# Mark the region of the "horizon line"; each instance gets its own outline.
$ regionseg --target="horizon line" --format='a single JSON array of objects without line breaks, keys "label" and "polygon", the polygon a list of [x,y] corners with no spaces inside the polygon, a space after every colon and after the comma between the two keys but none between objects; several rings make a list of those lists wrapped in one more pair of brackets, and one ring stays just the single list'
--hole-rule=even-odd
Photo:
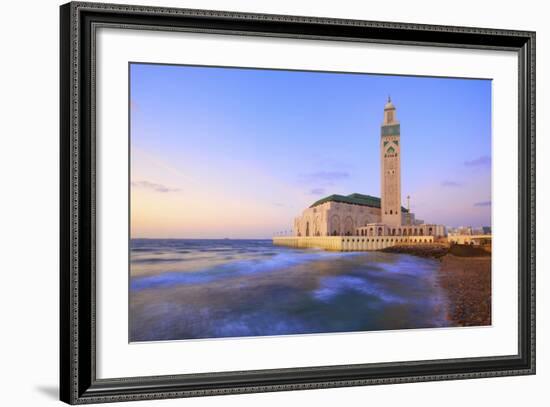
[{"label": "horizon line", "polygon": [[270,237],[264,238],[232,238],[228,237],[218,238],[202,238],[182,237],[130,237],[129,240],[271,240],[274,236]]}]

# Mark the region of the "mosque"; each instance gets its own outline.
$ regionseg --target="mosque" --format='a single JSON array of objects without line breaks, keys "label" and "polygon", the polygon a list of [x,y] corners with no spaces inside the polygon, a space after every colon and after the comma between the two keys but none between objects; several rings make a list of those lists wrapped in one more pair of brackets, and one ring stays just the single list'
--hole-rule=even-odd
[{"label": "mosque", "polygon": [[380,197],[354,193],[347,195],[330,195],[315,202],[303,211],[301,215],[294,219],[292,237],[282,238],[274,238],[274,243],[287,246],[302,247],[333,245],[334,239],[310,239],[314,237],[347,237],[347,239],[338,239],[338,242],[354,243],[353,247],[358,246],[375,249],[403,242],[420,243],[432,242],[435,237],[445,236],[446,232],[444,225],[427,224],[417,218],[411,213],[409,203],[405,209],[401,202],[401,164],[400,124],[396,116],[396,108],[389,97],[385,107],[380,139],[381,185]]}]

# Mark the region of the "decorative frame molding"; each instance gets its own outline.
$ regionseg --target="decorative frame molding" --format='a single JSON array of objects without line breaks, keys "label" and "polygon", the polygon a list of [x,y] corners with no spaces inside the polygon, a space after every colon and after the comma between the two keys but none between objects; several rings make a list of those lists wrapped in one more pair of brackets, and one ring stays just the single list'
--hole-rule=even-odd
[{"label": "decorative frame molding", "polygon": [[[76,2],[60,6],[60,143],[61,149],[60,184],[60,399],[68,403],[77,404],[305,389],[535,374],[535,32],[523,31],[292,16]],[[100,379],[96,379],[95,313],[95,29],[102,26],[144,30],[163,30],[380,43],[516,51],[519,57],[519,265],[519,354],[511,356],[330,366],[215,373]]]}]

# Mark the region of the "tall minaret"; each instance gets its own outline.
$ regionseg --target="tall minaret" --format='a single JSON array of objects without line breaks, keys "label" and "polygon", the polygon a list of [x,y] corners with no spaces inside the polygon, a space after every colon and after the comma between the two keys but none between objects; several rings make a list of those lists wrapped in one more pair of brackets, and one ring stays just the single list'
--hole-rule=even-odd
[{"label": "tall minaret", "polygon": [[384,111],[384,120],[381,129],[381,139],[380,143],[381,161],[381,214],[382,222],[388,225],[397,226],[401,225],[401,185],[400,162],[400,125],[396,118],[396,110],[389,96],[388,101],[385,106]]}]

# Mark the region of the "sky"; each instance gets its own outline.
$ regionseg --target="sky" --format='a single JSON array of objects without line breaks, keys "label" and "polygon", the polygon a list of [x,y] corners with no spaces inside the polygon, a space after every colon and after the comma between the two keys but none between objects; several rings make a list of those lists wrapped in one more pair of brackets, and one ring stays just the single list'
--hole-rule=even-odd
[{"label": "sky", "polygon": [[491,81],[486,79],[467,79],[209,67],[132,63],[130,67],[130,136],[131,236],[155,238],[270,238],[273,234],[290,230],[294,218],[315,201],[328,195],[359,193],[380,197],[380,130],[385,102],[390,94],[401,126],[401,173],[402,203],[406,207],[406,196],[410,195],[410,210],[426,222],[454,226],[487,226],[491,224]]}]

